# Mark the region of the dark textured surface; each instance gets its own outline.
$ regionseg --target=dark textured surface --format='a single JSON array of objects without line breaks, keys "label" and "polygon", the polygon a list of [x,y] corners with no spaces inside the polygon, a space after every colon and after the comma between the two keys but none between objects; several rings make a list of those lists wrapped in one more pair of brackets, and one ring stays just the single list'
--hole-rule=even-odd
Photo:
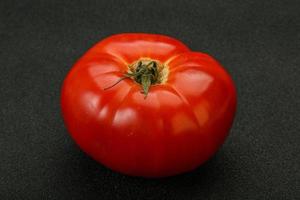
[{"label": "dark textured surface", "polygon": [[[299,169],[300,138],[299,115],[300,107],[299,38],[300,10],[299,1],[177,1],[121,1],[22,1],[0,0],[0,7],[0,174],[0,199],[141,199],[300,199],[300,173]],[[123,32],[145,32],[166,34],[178,38],[194,50],[206,52],[217,58],[231,74],[237,86],[239,102],[237,116],[230,136],[215,157],[194,172],[170,178],[155,180],[149,180],[124,176],[113,172],[98,164],[81,152],[68,135],[61,119],[59,101],[60,86],[65,75],[75,61],[92,45],[107,36]]]}]

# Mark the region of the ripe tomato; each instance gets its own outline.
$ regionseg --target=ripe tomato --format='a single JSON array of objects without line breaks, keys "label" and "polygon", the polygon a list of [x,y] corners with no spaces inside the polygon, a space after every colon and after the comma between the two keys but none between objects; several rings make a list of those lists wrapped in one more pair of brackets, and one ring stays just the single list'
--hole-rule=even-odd
[{"label": "ripe tomato", "polygon": [[63,84],[61,96],[62,113],[66,126],[72,137],[82,150],[99,162],[113,170],[133,176],[160,177],[174,175],[194,169],[210,158],[217,150],[224,141],[232,124],[236,108],[236,93],[234,85],[229,75],[216,60],[206,54],[192,51],[179,41],[167,36],[152,34],[120,34],[109,37],[99,42],[84,54],[76,63],[68,74]]}]

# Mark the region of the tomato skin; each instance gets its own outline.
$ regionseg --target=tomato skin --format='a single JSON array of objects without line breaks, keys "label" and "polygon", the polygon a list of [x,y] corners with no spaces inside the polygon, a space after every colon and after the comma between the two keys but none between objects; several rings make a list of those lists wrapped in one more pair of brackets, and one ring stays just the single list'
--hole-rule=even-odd
[{"label": "tomato skin", "polygon": [[[182,43],[170,37],[154,34],[128,33],[111,36],[98,43],[84,54],[74,65],[64,81],[61,94],[61,104],[64,121],[68,130],[72,137],[82,150],[99,162],[114,170],[128,175],[148,177],[161,177],[174,175],[192,170],[208,160],[220,147],[228,134],[234,118],[236,107],[236,91],[233,83],[229,75],[218,62],[207,54],[192,52]],[[108,90],[103,90],[114,83],[129,69],[127,65],[141,58],[151,58],[165,64],[169,70],[168,80],[163,84],[152,85],[146,99],[141,92],[141,86],[131,79],[126,79]]]}]

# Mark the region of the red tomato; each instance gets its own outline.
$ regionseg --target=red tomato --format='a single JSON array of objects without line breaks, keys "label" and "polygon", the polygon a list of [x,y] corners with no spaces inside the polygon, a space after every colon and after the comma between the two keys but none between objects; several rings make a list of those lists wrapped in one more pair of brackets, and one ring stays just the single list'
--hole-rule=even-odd
[{"label": "red tomato", "polygon": [[236,109],[236,92],[233,82],[228,74],[215,59],[204,53],[193,52],[181,42],[168,36],[153,34],[120,34],[109,37],[101,41],[85,53],[75,64],[64,81],[61,96],[61,103],[63,116],[66,126],[72,137],[82,150],[99,162],[114,170],[128,175],[148,177],[160,177],[174,175],[194,169],[209,159],[223,143],[231,127]]}]

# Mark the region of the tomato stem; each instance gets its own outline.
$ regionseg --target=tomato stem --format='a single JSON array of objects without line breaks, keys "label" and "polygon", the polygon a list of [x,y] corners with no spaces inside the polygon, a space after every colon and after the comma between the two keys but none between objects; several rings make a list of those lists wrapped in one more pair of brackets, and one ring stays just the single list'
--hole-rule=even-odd
[{"label": "tomato stem", "polygon": [[123,80],[129,78],[133,79],[135,82],[139,83],[142,87],[142,91],[146,98],[149,92],[151,85],[162,83],[163,79],[162,66],[160,69],[159,66],[158,61],[148,60],[140,60],[136,62],[129,66],[129,72],[124,73],[123,77],[120,78],[117,82],[110,86],[103,89],[106,90],[112,88]]}]

